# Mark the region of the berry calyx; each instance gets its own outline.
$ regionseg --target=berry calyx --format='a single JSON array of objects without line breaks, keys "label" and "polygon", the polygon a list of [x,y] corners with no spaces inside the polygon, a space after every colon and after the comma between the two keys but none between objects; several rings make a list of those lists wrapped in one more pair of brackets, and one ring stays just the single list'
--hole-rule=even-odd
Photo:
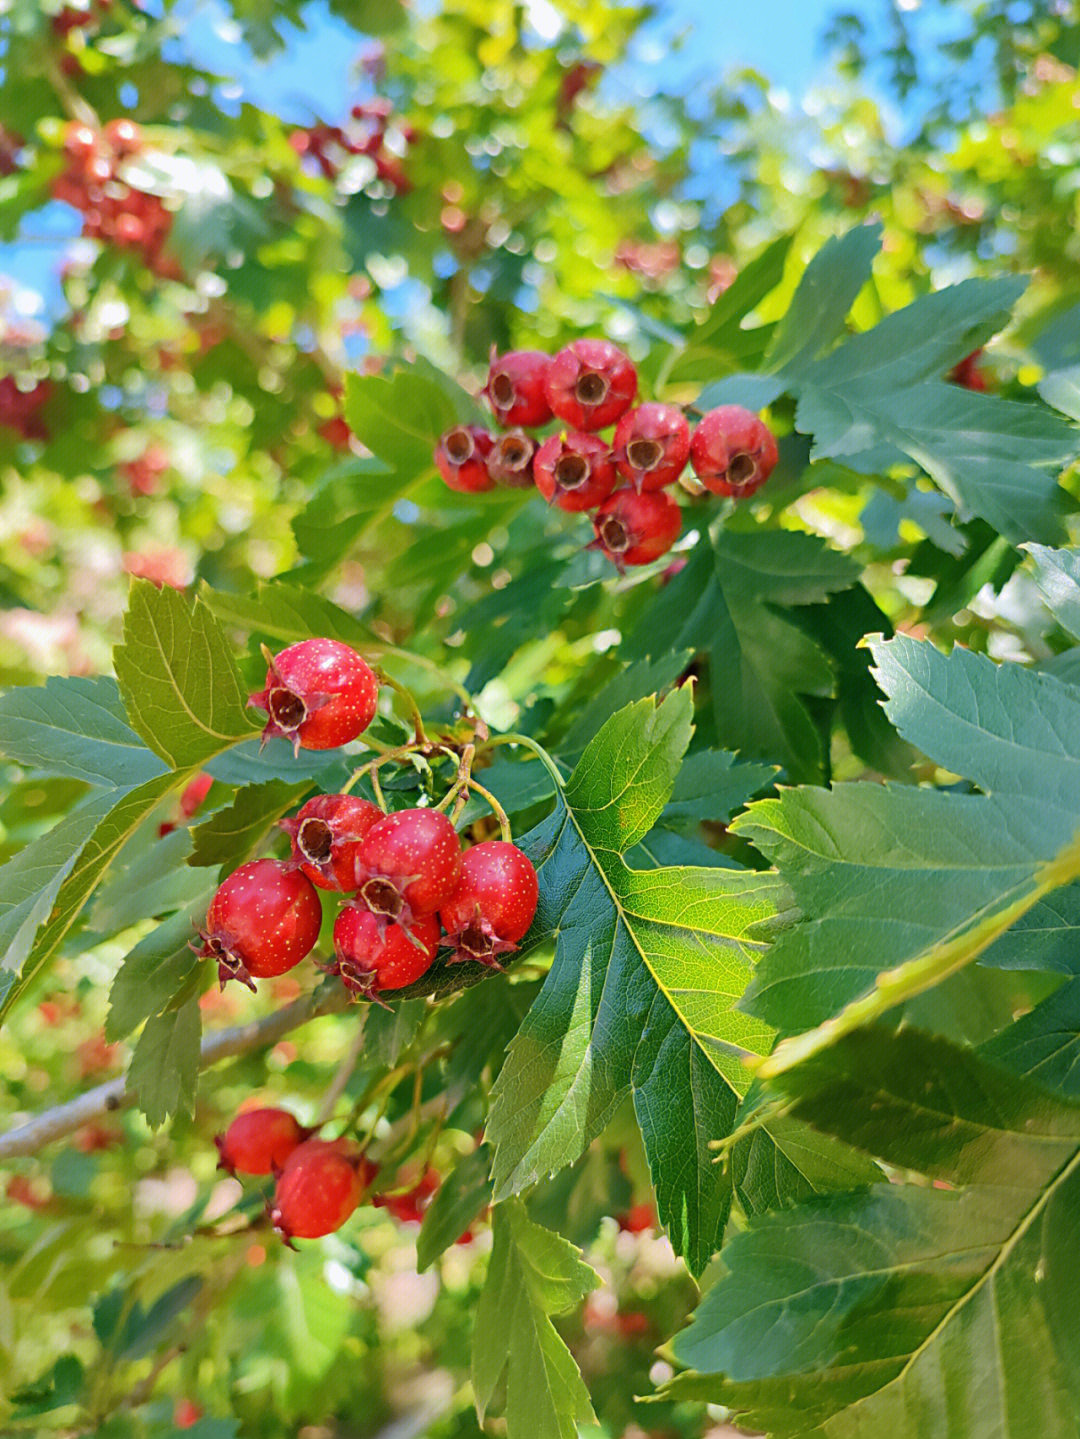
[{"label": "berry calyx", "polygon": [[311,1138],[292,1151],[277,1180],[270,1216],[275,1229],[289,1244],[295,1238],[317,1238],[339,1230],[358,1206],[371,1180],[372,1170],[355,1146],[343,1139],[329,1141]]},{"label": "berry calyx", "polygon": [[418,917],[434,913],[453,892],[461,872],[461,850],[457,833],[446,815],[434,809],[409,808],[385,816],[367,832],[358,850],[356,869],[357,902],[384,922],[394,921],[408,929]]},{"label": "berry calyx", "polygon": [[272,736],[283,736],[291,741],[297,754],[300,748],[319,750],[334,748],[355,739],[372,722],[376,708],[379,685],[375,675],[359,654],[343,643],[327,638],[316,638],[296,643],[274,656],[263,650],[269,664],[264,690],[250,696],[248,704],[265,710],[270,718],[263,730],[263,742]]},{"label": "berry calyx", "polygon": [[495,483],[488,471],[487,461],[494,443],[492,435],[482,427],[461,425],[443,434],[434,450],[434,462],[446,485],[457,492],[476,493],[492,489]]},{"label": "berry calyx", "polygon": [[738,499],[749,497],[765,483],[777,463],[778,455],[776,440],[767,426],[755,414],[740,406],[728,405],[716,408],[706,413],[697,426],[691,439],[690,460],[695,473],[705,487],[713,493]]},{"label": "berry calyx", "polygon": [[369,829],[385,816],[378,806],[357,796],[346,794],[317,795],[306,803],[294,817],[281,820],[279,825],[292,839],[292,860],[317,887],[327,890],[350,891],[355,888],[356,858],[360,842]]},{"label": "berry calyx", "polygon": [[681,527],[681,513],[678,505],[665,490],[637,492],[629,487],[618,491],[600,506],[593,519],[596,537],[589,548],[598,548],[621,569],[626,567],[647,564],[667,552],[675,542]]},{"label": "berry calyx", "polygon": [[571,433],[560,436],[552,436],[541,445],[534,462],[534,473],[537,487],[549,502],[568,512],[581,512],[594,508],[605,500],[615,488],[617,478],[613,457],[608,445],[591,434]]},{"label": "berry calyx", "polygon": [[208,907],[205,929],[199,931],[203,944],[195,953],[217,961],[221,988],[232,978],[255,990],[254,979],[278,976],[295,967],[315,947],[321,926],[322,912],[317,892],[308,877],[290,865],[270,858],[243,863],[219,885]]},{"label": "berry calyx", "polygon": [[413,921],[409,930],[394,922],[382,923],[376,915],[352,901],[343,907],[336,919],[333,931],[335,963],[330,971],[339,975],[344,985],[354,994],[374,999],[383,991],[401,988],[415,982],[430,968],[436,956],[439,940],[439,925],[435,916],[425,916]]},{"label": "berry calyx", "polygon": [[551,363],[550,357],[539,351],[514,351],[500,356],[492,349],[488,378],[483,392],[500,424],[507,426],[539,426],[551,418],[551,410],[544,386]]},{"label": "berry calyx", "polygon": [[637,390],[637,372],[631,360],[614,345],[605,340],[578,340],[561,350],[550,363],[546,381],[546,395],[552,414],[575,429],[592,432],[614,423],[631,407]]},{"label": "berry calyx", "polygon": [[497,483],[516,488],[528,488],[534,484],[534,458],[537,448],[535,441],[520,429],[515,429],[496,438],[487,459],[488,474]]},{"label": "berry calyx", "polygon": [[625,414],[618,423],[613,440],[614,459],[619,473],[639,491],[658,490],[676,481],[685,467],[690,451],[690,432],[687,420],[678,407],[660,403],[648,402]]},{"label": "berry calyx", "polygon": [[499,969],[498,955],[514,950],[532,922],[538,904],[538,883],[535,869],[525,854],[508,841],[492,840],[473,845],[464,855],[461,876],[453,894],[440,910],[440,919],[446,934],[442,943],[452,948],[451,963],[473,961]]},{"label": "berry calyx", "polygon": [[292,1114],[281,1108],[267,1107],[245,1111],[235,1118],[224,1133],[214,1137],[220,1156],[218,1167],[231,1174],[264,1175],[280,1171],[292,1153],[313,1132],[300,1124]]}]

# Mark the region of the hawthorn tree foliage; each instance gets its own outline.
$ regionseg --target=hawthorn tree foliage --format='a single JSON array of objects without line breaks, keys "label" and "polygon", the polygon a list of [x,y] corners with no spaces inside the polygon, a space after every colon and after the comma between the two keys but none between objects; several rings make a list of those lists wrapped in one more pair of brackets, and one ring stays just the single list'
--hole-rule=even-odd
[{"label": "hawthorn tree foliage", "polygon": [[[457,0],[419,18],[384,0],[328,7],[366,35],[352,113],[287,121],[229,96],[177,53],[173,7],[12,1],[1,13],[0,236],[28,235],[59,204],[86,239],[64,274],[65,312],[46,328],[5,310],[0,345],[0,545],[5,603],[0,704],[0,1070],[4,1077],[0,1412],[7,1433],[278,1435],[308,1424],[375,1436],[398,1415],[432,1436],[704,1435],[722,1419],[775,1436],[1074,1436],[1080,1426],[1080,1330],[1076,1316],[1080,870],[1080,373],[1070,313],[1076,256],[1035,227],[1007,266],[996,243],[969,248],[959,174],[931,153],[943,117],[928,109],[925,145],[888,158],[916,190],[925,165],[951,198],[922,249],[898,185],[843,189],[842,224],[813,189],[763,190],[776,158],[762,114],[723,95],[692,119],[664,100],[620,109],[603,85],[643,22],[634,11],[564,1],[556,45],[516,6]],[[510,833],[538,874],[536,918],[499,970],[443,950],[417,981],[366,1001],[309,960],[247,993],[195,952],[213,893],[242,863],[291,853],[279,821],[344,788],[390,812],[442,806],[468,845]],[[640,396],[701,414],[725,404],[759,411],[779,438],[778,468],[744,500],[677,486],[682,532],[670,554],[621,573],[587,542],[588,524],[525,487],[453,492],[433,461],[442,434],[494,421],[480,399],[489,346],[554,350],[582,337],[616,339],[636,361]],[[316,636],[353,647],[379,672],[377,717],[344,747],[308,749],[259,734],[267,655]],[[1055,209],[1066,156],[1056,149],[1035,172],[1017,154],[1080,95],[1064,13],[1001,80],[1002,124],[1020,139],[987,177],[977,130],[956,141],[969,181]],[[278,1157],[241,1161],[236,1116],[252,1105],[287,1110],[286,1149],[314,1130],[353,1156],[333,1234],[285,1248],[270,1226]],[[694,199],[700,145],[729,136],[762,166],[723,214]],[[244,3],[234,15],[256,55],[284,44],[301,6]],[[325,894],[316,961],[332,970],[336,896]],[[936,283],[933,269],[965,252],[966,278]]]}]

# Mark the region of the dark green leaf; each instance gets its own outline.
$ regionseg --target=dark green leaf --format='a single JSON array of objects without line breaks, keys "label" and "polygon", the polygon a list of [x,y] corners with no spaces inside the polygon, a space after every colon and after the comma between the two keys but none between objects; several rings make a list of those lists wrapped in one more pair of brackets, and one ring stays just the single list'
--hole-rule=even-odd
[{"label": "dark green leaf", "polygon": [[158,1128],[170,1117],[181,1111],[194,1113],[200,1050],[201,1023],[197,997],[193,995],[179,1007],[151,1017],[146,1023],[132,1054],[126,1082],[151,1128]]},{"label": "dark green leaf", "polygon": [[50,678],[42,688],[13,689],[0,697],[0,745],[4,754],[18,763],[45,774],[69,776],[98,786],[129,787],[161,774],[163,765],[128,725],[115,681],[110,676],[92,678]]}]

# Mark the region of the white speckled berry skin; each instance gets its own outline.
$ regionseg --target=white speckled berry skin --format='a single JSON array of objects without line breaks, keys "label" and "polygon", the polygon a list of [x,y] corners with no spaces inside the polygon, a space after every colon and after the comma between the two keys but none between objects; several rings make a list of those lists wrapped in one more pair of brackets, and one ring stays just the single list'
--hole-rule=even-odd
[{"label": "white speckled berry skin", "polygon": [[[374,914],[354,903],[344,906],[335,920],[333,935],[335,954],[343,981],[349,989],[372,994],[403,987],[415,982],[430,968],[437,954],[440,931],[438,922],[434,915],[419,918],[411,924],[409,934],[397,923],[381,924]],[[356,983],[356,971],[365,976],[371,976],[370,982]]]},{"label": "white speckled berry skin", "polygon": [[538,883],[535,869],[527,857],[513,844],[497,839],[472,846],[464,855],[460,880],[452,896],[440,911],[440,919],[449,936],[456,935],[478,919],[497,939],[513,943],[522,938],[533,921],[538,901]]},{"label": "white speckled berry skin", "polygon": [[210,946],[216,945],[241,961],[248,974],[256,978],[273,977],[292,969],[310,953],[317,941],[322,921],[321,905],[315,888],[301,871],[274,859],[261,859],[242,864],[219,886],[208,908],[205,934]]},{"label": "white speckled berry skin", "polygon": [[264,730],[264,736],[285,735],[296,740],[301,748],[316,750],[338,747],[358,737],[367,727],[375,715],[379,688],[376,676],[360,655],[349,646],[329,638],[312,638],[288,647],[275,656],[263,692],[251,696],[249,703],[268,711],[269,692],[278,686],[290,691],[304,701],[308,711],[305,718],[292,729],[284,729],[271,719]]},{"label": "white speckled berry skin", "polygon": [[460,875],[462,858],[459,838],[447,816],[436,810],[415,808],[401,810],[388,815],[367,832],[358,851],[358,872],[364,880],[373,877],[385,878],[395,885],[414,917],[434,913],[453,891]]}]

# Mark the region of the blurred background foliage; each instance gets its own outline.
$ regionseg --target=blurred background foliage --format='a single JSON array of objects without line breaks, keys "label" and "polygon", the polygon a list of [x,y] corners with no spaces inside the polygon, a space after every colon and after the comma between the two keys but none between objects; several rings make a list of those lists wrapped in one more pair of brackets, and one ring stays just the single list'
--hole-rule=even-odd
[{"label": "blurred background foliage", "polygon": [[[512,492],[457,498],[425,471],[395,503],[355,516],[349,488],[369,464],[343,417],[344,373],[380,373],[389,355],[429,362],[477,390],[491,346],[554,348],[580,333],[603,332],[627,347],[651,384],[677,343],[774,239],[792,235],[783,283],[755,313],[763,325],[783,314],[808,259],[825,239],[873,216],[884,223],[884,246],[852,315],[862,327],[938,285],[973,275],[1031,274],[1018,318],[966,378],[1013,396],[1080,357],[1080,11],[1076,5],[974,0],[874,3],[828,20],[815,83],[796,97],[765,70],[732,71],[665,12],[596,0],[446,0],[405,8],[396,0],[219,0],[212,12],[236,70],[198,63],[184,39],[199,13],[178,0],[0,0],[0,683],[108,670],[131,574],[182,587],[199,580],[244,597],[270,576],[312,585],[395,643],[468,650],[468,628],[501,620],[500,595],[574,526]],[[81,1130],[73,1146],[10,1167],[0,1219],[0,1420],[31,1433],[69,1424],[68,1396],[90,1393],[97,1434],[293,1435],[465,1436],[478,1432],[465,1377],[472,1317],[489,1239],[484,1227],[418,1277],[414,1221],[371,1209],[326,1244],[282,1259],[276,1247],[213,1237],[239,1190],[216,1175],[207,1138],[252,1091],[312,1118],[344,1047],[347,1021],[333,1017],[208,1076],[195,1117],[155,1134],[133,1113]],[[595,1439],[720,1433],[696,1406],[631,1404],[667,1367],[652,1352],[686,1313],[691,1283],[648,1224],[646,1182],[632,1124],[616,1125],[540,1199],[609,1283],[564,1327],[602,1419]],[[1008,656],[1049,658],[1029,589],[1008,582],[1018,556],[976,520],[958,536],[925,494],[876,490],[846,471],[800,495],[801,457],[789,447],[786,528],[817,530],[857,555],[892,623]],[[0,1034],[4,1109],[28,1113],[122,1069],[128,1051],[104,1036],[106,988],[131,936],[107,941],[109,892],[80,944]],[[409,1014],[397,1029],[377,1013],[345,1093],[359,1101],[390,1065],[384,1120],[402,1126],[400,1191],[414,1187],[428,1162],[444,1173],[473,1151],[482,1098],[465,1084],[445,1126],[410,1123],[415,1098],[443,1088],[462,1026],[497,1055],[515,1018],[484,1013],[484,986],[445,1013]],[[611,599],[596,586],[557,595],[547,633],[478,660],[472,680],[507,723],[539,695],[550,710],[610,645]],[[108,181],[139,227],[113,226],[71,187],[70,127],[134,118],[143,139]],[[4,859],[68,809],[82,788],[76,780],[28,781],[8,766],[0,822]],[[259,104],[257,77],[299,39],[322,49],[333,110],[303,105]],[[233,995],[203,995],[211,1024],[242,1017]],[[241,1013],[269,1011],[296,993],[284,978]],[[156,1347],[180,1312],[182,1341]],[[533,979],[511,986],[525,1008]]]}]

